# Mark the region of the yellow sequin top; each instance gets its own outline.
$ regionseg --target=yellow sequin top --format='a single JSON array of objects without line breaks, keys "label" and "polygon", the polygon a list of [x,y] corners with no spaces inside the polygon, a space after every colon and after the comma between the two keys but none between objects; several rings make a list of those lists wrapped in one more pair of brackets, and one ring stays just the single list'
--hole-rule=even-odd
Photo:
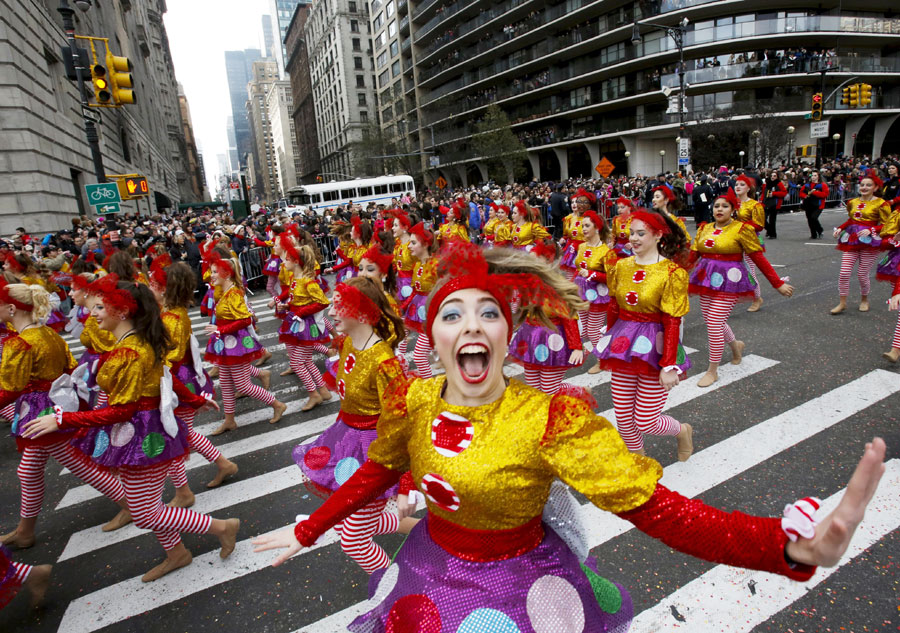
[{"label": "yellow sequin top", "polygon": [[735,254],[759,252],[763,250],[753,226],[740,221],[732,221],[723,228],[719,228],[713,223],[703,223],[691,245],[691,250],[704,254],[737,255]]},{"label": "yellow sequin top", "polygon": [[329,305],[329,302],[318,283],[313,279],[297,275],[290,284],[289,306],[304,306],[313,303],[318,303],[324,305]]},{"label": "yellow sequin top", "polygon": [[761,231],[765,225],[765,210],[763,205],[757,200],[749,199],[741,203],[741,204],[736,216],[736,219],[742,222],[752,224],[755,231]]},{"label": "yellow sequin top", "polygon": [[630,213],[626,216],[617,215],[613,219],[613,231],[616,242],[621,243],[626,243],[630,241],[630,233],[631,215]]},{"label": "yellow sequin top", "polygon": [[667,210],[663,210],[662,212],[676,223],[684,232],[688,240],[692,239],[691,238],[691,234],[687,229],[684,220],[679,216],[673,214]]},{"label": "yellow sequin top", "polygon": [[431,257],[425,262],[418,261],[414,270],[412,280],[412,287],[415,292],[426,294],[430,292],[437,280],[437,257]]},{"label": "yellow sequin top", "polygon": [[688,281],[689,277],[687,271],[673,262],[665,259],[657,263],[646,265],[637,265],[633,256],[618,261],[614,268],[607,272],[607,285],[611,295],[617,302],[621,312],[628,311],[652,314],[664,313],[674,317],[681,317],[689,312]]},{"label": "yellow sequin top", "polygon": [[[394,295],[387,292],[384,293],[388,303],[396,316],[400,316],[401,312],[399,303]],[[401,338],[400,337],[394,326],[393,321],[388,321],[391,334],[385,342],[390,346],[393,346],[394,342]]]},{"label": "yellow sequin top", "polygon": [[354,242],[349,242],[351,243],[341,246],[342,252],[346,260],[352,261],[354,268],[358,268],[364,254],[368,250],[369,246],[364,244],[358,245]]},{"label": "yellow sequin top", "polygon": [[242,290],[237,286],[233,285],[216,301],[215,314],[217,321],[225,320],[233,321],[253,318],[247,306]]},{"label": "yellow sequin top", "polygon": [[483,227],[482,231],[485,238],[489,241],[493,241],[498,220],[497,218],[491,218]]},{"label": "yellow sequin top", "polygon": [[860,197],[847,202],[848,215],[850,222],[871,222],[878,226],[884,226],[890,222],[892,213],[889,203],[880,198],[874,198],[868,201],[863,201]]},{"label": "yellow sequin top", "polygon": [[64,340],[53,330],[46,326],[25,327],[20,334],[12,336],[5,341],[0,366],[0,390],[12,392],[22,392],[31,381],[53,381],[66,371],[74,369],[77,364]]},{"label": "yellow sequin top", "polygon": [[84,323],[84,327],[80,336],[80,342],[88,349],[101,354],[111,351],[115,345],[115,337],[111,332],[99,329],[99,324],[93,316],[89,316]]},{"label": "yellow sequin top", "polygon": [[574,261],[574,265],[577,270],[585,269],[597,272],[606,272],[612,269],[616,264],[617,258],[615,252],[602,242],[596,246],[591,246],[585,242],[579,246],[576,257]]},{"label": "yellow sequin top", "polygon": [[[430,512],[469,529],[497,530],[518,527],[542,514],[552,480],[558,477],[602,509],[617,513],[640,506],[651,496],[663,471],[659,463],[628,451],[613,424],[592,412],[584,401],[568,395],[549,396],[512,379],[499,400],[477,407],[452,406],[440,398],[446,377],[411,381],[405,398],[398,402],[389,394],[377,427],[378,437],[369,448],[369,459],[398,472],[410,470],[418,489],[424,492]],[[448,506],[447,500],[455,498],[458,502]]]},{"label": "yellow sequin top", "polygon": [[446,243],[454,240],[458,240],[467,242],[470,241],[467,229],[464,225],[448,222],[441,225],[438,229],[435,235],[436,240],[440,243]]},{"label": "yellow sequin top", "polygon": [[584,237],[582,225],[582,216],[577,216],[573,213],[568,215],[563,218],[563,236],[568,240],[584,241]]},{"label": "yellow sequin top", "polygon": [[344,341],[339,358],[336,378],[339,393],[342,395],[341,410],[354,415],[369,416],[378,415],[382,410],[382,401],[386,388],[394,379],[403,374],[402,366],[388,343],[381,341],[364,351],[359,351],[354,348],[349,335]]},{"label": "yellow sequin top", "polygon": [[417,259],[410,253],[408,241],[404,242],[398,240],[395,244],[393,253],[394,257],[393,264],[397,272],[411,274],[416,265]]},{"label": "yellow sequin top", "polygon": [[891,212],[880,233],[880,237],[886,238],[897,234],[900,230],[900,210]]},{"label": "yellow sequin top", "polygon": [[535,222],[526,222],[520,226],[514,224],[511,230],[512,245],[515,247],[523,247],[533,244],[535,240],[548,238],[549,234],[543,226]]},{"label": "yellow sequin top", "polygon": [[512,231],[515,224],[510,220],[498,219],[495,231],[495,237],[494,242],[497,244],[504,245],[512,241]]},{"label": "yellow sequin top", "polygon": [[279,269],[278,277],[278,281],[280,285],[284,288],[289,287],[293,277],[293,273],[288,270],[283,263],[282,263]]},{"label": "yellow sequin top", "polygon": [[130,335],[121,341],[102,364],[96,378],[98,386],[108,394],[110,406],[133,403],[143,397],[160,397],[160,383],[163,373],[163,363],[156,360],[152,349],[143,339],[136,335]]},{"label": "yellow sequin top", "polygon": [[165,359],[166,364],[170,367],[177,363],[181,363],[190,350],[190,341],[192,333],[192,326],[186,307],[174,307],[162,313],[163,324],[169,335],[173,345]]}]

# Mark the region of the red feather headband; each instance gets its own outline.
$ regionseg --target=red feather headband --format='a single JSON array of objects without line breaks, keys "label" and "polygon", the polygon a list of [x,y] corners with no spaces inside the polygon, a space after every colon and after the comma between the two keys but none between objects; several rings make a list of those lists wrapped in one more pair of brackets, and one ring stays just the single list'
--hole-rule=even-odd
[{"label": "red feather headband", "polygon": [[589,210],[584,213],[583,217],[590,219],[598,231],[603,226],[604,222],[598,215],[595,211]]},{"label": "red feather headband", "polygon": [[382,313],[375,302],[358,288],[345,283],[341,283],[336,286],[333,302],[333,308],[336,315],[346,318],[351,318],[368,325],[375,325],[380,319]]},{"label": "red feather headband", "polygon": [[394,257],[392,253],[387,253],[381,250],[381,248],[377,246],[371,246],[364,254],[361,259],[368,260],[375,264],[383,275],[388,273],[391,267]]},{"label": "red feather headband", "polygon": [[632,200],[623,196],[619,196],[616,200],[616,204],[621,204],[630,208],[634,209],[634,204]]},{"label": "red feather headband", "polygon": [[664,218],[660,214],[641,209],[635,211],[631,214],[632,226],[634,221],[637,220],[641,221],[657,233],[666,234],[670,232],[670,229]]},{"label": "red feather headband", "polygon": [[408,231],[411,226],[411,220],[408,213],[400,208],[389,209],[386,213],[386,215],[400,222],[404,229]]},{"label": "red feather headband", "polygon": [[729,188],[727,192],[719,195],[716,199],[720,198],[726,200],[732,207],[734,211],[736,211],[741,208],[741,204],[732,188]]},{"label": "red feather headband", "polygon": [[128,290],[118,287],[119,279],[117,275],[113,273],[100,278],[89,285],[88,290],[89,294],[99,297],[102,301],[106,310],[111,313],[119,316],[124,319],[134,316],[137,310],[137,304],[134,298]]},{"label": "red feather headband", "polygon": [[91,283],[88,278],[82,275],[75,275],[72,279],[72,290],[87,291]]},{"label": "red feather headband", "polygon": [[13,305],[13,306],[26,312],[32,312],[34,307],[34,306],[17,300],[10,295],[8,287],[10,285],[4,278],[0,277],[0,302]]},{"label": "red feather headband", "polygon": [[14,252],[8,251],[5,256],[5,260],[9,265],[11,270],[16,273],[20,273],[24,271],[24,266],[20,263],[16,257]]},{"label": "red feather headband", "polygon": [[543,258],[552,262],[556,258],[557,252],[555,245],[551,242],[547,240],[536,240],[530,253]]},{"label": "red feather headband", "polygon": [[668,201],[675,201],[675,195],[673,191],[669,187],[665,185],[655,187],[652,191],[654,192],[661,191]]},{"label": "red feather headband", "polygon": [[281,248],[283,257],[285,259],[289,259],[303,266],[303,259],[298,248],[291,238],[289,233],[285,232],[278,236],[279,247]]},{"label": "red feather headband", "polygon": [[746,175],[741,175],[736,178],[736,182],[743,182],[751,189],[756,187],[756,183],[753,179]]},{"label": "red feather headband", "polygon": [[430,247],[432,245],[434,237],[432,232],[427,230],[423,222],[420,222],[409,229],[409,233],[416,236],[423,244]]},{"label": "red feather headband", "polygon": [[596,196],[592,193],[580,187],[577,190],[575,194],[571,196],[571,200],[577,200],[577,198],[582,197],[587,198],[590,203],[593,204],[596,202]]},{"label": "red feather headband", "polygon": [[220,274],[223,272],[230,278],[234,276],[235,272],[233,264],[224,258],[216,251],[212,251],[208,258],[209,265],[217,270]]},{"label": "red feather headband", "polygon": [[868,179],[872,180],[877,191],[883,188],[884,184],[883,180],[878,177],[871,169],[859,180]]}]

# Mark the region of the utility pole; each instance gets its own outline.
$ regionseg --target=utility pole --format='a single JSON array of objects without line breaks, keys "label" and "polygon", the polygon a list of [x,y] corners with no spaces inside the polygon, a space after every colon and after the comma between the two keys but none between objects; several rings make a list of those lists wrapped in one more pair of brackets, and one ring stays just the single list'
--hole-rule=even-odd
[{"label": "utility pole", "polygon": [[[99,138],[95,122],[89,112],[84,83],[84,71],[89,70],[81,66],[81,56],[78,52],[75,34],[74,11],[69,5],[67,0],[60,0],[60,5],[57,10],[62,16],[64,28],[69,45],[67,54],[70,58],[77,77],[78,90],[87,141],[90,148],[95,175],[98,183],[103,183],[107,181],[100,151]],[[91,3],[81,0],[79,7],[86,11]]]}]

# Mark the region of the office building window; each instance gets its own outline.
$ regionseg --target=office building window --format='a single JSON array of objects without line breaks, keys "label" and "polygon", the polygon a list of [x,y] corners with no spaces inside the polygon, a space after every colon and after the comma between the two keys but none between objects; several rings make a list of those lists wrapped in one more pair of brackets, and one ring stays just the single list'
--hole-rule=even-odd
[{"label": "office building window", "polygon": [[400,73],[401,69],[399,60],[393,63],[391,68],[392,76],[393,77],[397,77]]},{"label": "office building window", "polygon": [[386,70],[380,74],[378,80],[380,88],[381,87],[383,87],[388,83],[389,79],[389,71]]},{"label": "office building window", "polygon": [[364,88],[365,86],[365,79],[364,75],[356,75],[356,86],[359,88]]},{"label": "office building window", "polygon": [[377,68],[380,68],[384,66],[387,62],[387,52],[385,51],[378,55],[376,60],[377,64]]},{"label": "office building window", "polygon": [[376,49],[383,47],[386,42],[386,34],[383,30],[375,39],[375,45]]},{"label": "office building window", "polygon": [[394,15],[394,4],[393,0],[390,0],[386,5],[385,11],[387,19]]},{"label": "office building window", "polygon": [[398,42],[395,40],[391,42],[390,49],[390,53],[391,57],[393,57],[397,55],[399,51],[399,46]]},{"label": "office building window", "polygon": [[361,42],[359,38],[352,38],[352,50],[355,52],[361,52]]},{"label": "office building window", "polygon": [[348,8],[349,12],[354,13],[358,12],[357,11],[357,4],[356,2],[351,0],[348,4]]},{"label": "office building window", "polygon": [[350,29],[352,33],[359,33],[359,27],[358,20],[353,19],[355,20],[350,20]]},{"label": "office building window", "polygon": [[357,56],[358,57],[354,57],[354,68],[358,70],[362,70],[363,68],[363,62],[362,58]]},{"label": "office building window", "polygon": [[395,37],[397,32],[397,26],[396,21],[394,21],[389,24],[388,29],[388,37],[391,38]]},{"label": "office building window", "polygon": [[365,93],[358,93],[358,105],[366,105],[366,97]]}]

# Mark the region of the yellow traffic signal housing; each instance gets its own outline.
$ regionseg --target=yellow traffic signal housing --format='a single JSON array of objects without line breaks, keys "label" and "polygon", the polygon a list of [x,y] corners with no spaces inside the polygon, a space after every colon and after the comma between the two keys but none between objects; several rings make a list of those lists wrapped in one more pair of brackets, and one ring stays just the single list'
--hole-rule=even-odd
[{"label": "yellow traffic signal housing", "polygon": [[119,175],[109,175],[108,173],[107,177],[115,180],[122,200],[131,200],[150,195],[149,187],[146,178],[137,174]]},{"label": "yellow traffic signal housing", "polygon": [[841,104],[844,105],[849,105],[850,101],[850,87],[843,87],[842,91]]},{"label": "yellow traffic signal housing", "polygon": [[821,120],[823,115],[823,94],[818,92],[813,94],[812,98],[811,113],[811,119],[817,121]]},{"label": "yellow traffic signal housing", "polygon": [[854,84],[850,86],[849,104],[851,108],[855,108],[859,107],[859,92],[860,84]]},{"label": "yellow traffic signal housing", "polygon": [[106,69],[102,64],[96,63],[90,67],[94,96],[97,104],[108,104],[112,98],[112,94],[109,88],[109,83]]},{"label": "yellow traffic signal housing", "polygon": [[112,92],[112,99],[116,105],[136,104],[136,95],[133,89],[132,76],[132,65],[129,59],[125,57],[114,55],[107,49],[106,61],[110,71],[110,81]]},{"label": "yellow traffic signal housing", "polygon": [[871,104],[872,90],[872,86],[864,83],[859,85],[859,103],[860,107],[864,107]]}]

